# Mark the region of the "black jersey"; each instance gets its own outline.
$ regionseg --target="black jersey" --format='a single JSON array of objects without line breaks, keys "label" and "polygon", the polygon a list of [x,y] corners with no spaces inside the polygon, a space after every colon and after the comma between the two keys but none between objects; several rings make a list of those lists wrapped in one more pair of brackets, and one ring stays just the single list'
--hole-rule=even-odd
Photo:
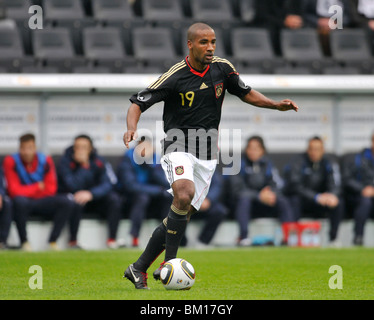
[{"label": "black jersey", "polygon": [[163,143],[164,154],[175,151],[189,152],[200,158],[212,159],[217,156],[218,129],[221,117],[221,110],[226,90],[240,98],[250,92],[251,88],[244,84],[235,68],[228,60],[215,57],[202,73],[191,67],[187,57],[172,67],[144,90],[132,96],[129,101],[140,106],[142,113],[157,102],[164,101],[164,107],[163,118],[166,137]]}]

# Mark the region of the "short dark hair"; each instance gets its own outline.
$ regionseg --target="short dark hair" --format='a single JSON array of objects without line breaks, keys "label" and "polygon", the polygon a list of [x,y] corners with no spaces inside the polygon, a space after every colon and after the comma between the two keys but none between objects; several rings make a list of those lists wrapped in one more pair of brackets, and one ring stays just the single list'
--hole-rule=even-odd
[{"label": "short dark hair", "polygon": [[92,148],[93,148],[93,141],[91,137],[86,134],[79,134],[81,135],[77,135],[74,139],[74,141],[78,140],[79,139],[85,139],[89,141]]},{"label": "short dark hair", "polygon": [[257,135],[254,135],[254,136],[249,137],[247,141],[247,145],[246,146],[248,146],[248,144],[252,141],[257,141],[260,145],[266,154],[266,149],[265,145],[264,140],[261,136]]},{"label": "short dark hair", "polygon": [[308,144],[309,143],[312,141],[321,141],[319,142],[323,143],[323,139],[319,136],[318,137],[317,135],[312,137],[308,140]]},{"label": "short dark hair", "polygon": [[200,22],[198,22],[193,24],[188,28],[187,33],[187,40],[193,41],[196,35],[197,30],[205,30],[210,29],[214,31],[214,29],[210,26],[207,24]]},{"label": "short dark hair", "polygon": [[35,135],[32,133],[28,133],[21,135],[19,138],[19,142],[20,144],[31,141],[35,142],[36,140]]}]

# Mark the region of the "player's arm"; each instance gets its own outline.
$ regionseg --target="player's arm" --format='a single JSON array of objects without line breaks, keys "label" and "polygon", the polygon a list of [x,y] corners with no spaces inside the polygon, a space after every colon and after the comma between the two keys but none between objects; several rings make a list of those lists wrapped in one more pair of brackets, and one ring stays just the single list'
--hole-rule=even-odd
[{"label": "player's arm", "polygon": [[137,125],[139,121],[141,113],[142,113],[141,110],[140,106],[134,103],[132,103],[129,108],[128,110],[127,117],[127,130],[124,135],[123,140],[127,148],[129,148],[129,143],[136,138],[135,135],[137,129]]},{"label": "player's arm", "polygon": [[248,93],[242,97],[242,101],[255,106],[257,107],[277,110],[282,111],[286,111],[291,110],[298,111],[298,107],[292,100],[286,99],[283,100],[278,102],[271,99],[265,96],[259,92],[253,89]]}]

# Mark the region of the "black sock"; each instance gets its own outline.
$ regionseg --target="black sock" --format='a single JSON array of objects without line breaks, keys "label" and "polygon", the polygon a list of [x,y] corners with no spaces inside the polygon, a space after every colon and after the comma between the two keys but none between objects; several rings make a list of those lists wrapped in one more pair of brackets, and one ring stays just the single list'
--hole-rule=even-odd
[{"label": "black sock", "polygon": [[136,262],[133,264],[136,269],[142,272],[146,272],[149,267],[165,249],[166,233],[166,218],[154,231],[144,251]]},{"label": "black sock", "polygon": [[176,257],[177,253],[181,240],[183,237],[186,229],[187,223],[187,211],[179,210],[172,205],[168,215],[167,224],[166,238],[165,255],[165,261],[168,261]]}]

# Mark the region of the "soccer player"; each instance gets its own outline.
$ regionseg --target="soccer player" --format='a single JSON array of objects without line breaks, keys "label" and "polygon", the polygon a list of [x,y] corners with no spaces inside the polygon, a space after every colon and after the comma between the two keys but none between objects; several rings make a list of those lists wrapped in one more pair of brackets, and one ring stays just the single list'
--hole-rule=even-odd
[{"label": "soccer player", "polygon": [[[167,217],[154,231],[144,251],[136,262],[129,265],[124,274],[138,289],[148,289],[147,282],[147,270],[154,260],[165,250],[165,261],[175,258],[189,218],[194,212],[198,211],[208,192],[211,179],[217,164],[217,152],[218,128],[220,121],[222,105],[226,90],[230,93],[237,96],[244,102],[259,107],[282,111],[293,110],[298,111],[298,106],[292,101],[287,99],[277,102],[270,99],[245,84],[232,64],[227,60],[214,56],[216,45],[215,31],[209,25],[202,23],[195,23],[189,27],[187,34],[187,43],[189,50],[189,55],[183,60],[172,67],[146,89],[130,97],[131,104],[127,114],[127,129],[123,138],[125,145],[129,148],[129,143],[136,138],[137,125],[142,113],[157,102],[164,101],[164,108],[163,117],[166,136],[163,142],[164,155],[161,159],[161,163],[171,187],[170,193],[174,196],[172,204]],[[159,278],[160,267],[154,273],[155,279]]]}]

